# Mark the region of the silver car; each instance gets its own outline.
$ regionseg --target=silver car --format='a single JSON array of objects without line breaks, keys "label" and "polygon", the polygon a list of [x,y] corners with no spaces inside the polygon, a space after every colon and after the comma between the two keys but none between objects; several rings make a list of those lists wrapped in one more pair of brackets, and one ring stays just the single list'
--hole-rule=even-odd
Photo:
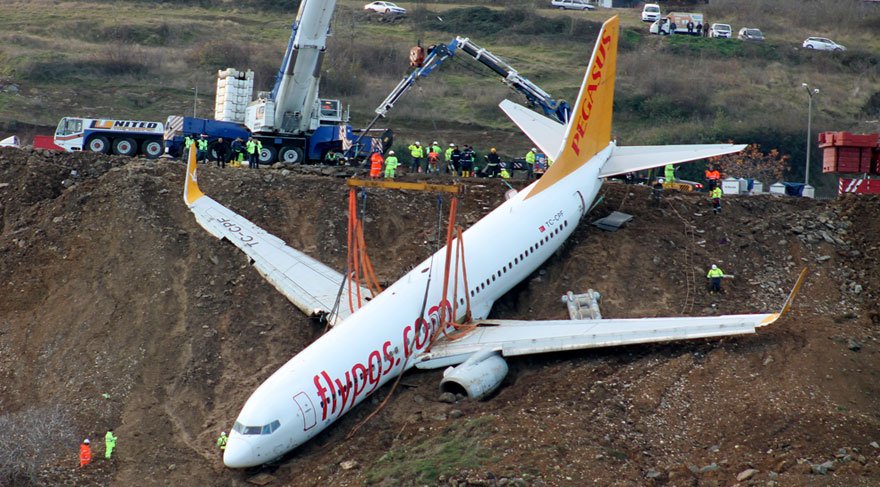
[{"label": "silver car", "polygon": [[846,47],[826,38],[814,37],[808,37],[803,43],[803,47],[808,49],[832,51],[845,51]]},{"label": "silver car", "polygon": [[406,9],[402,8],[391,2],[381,1],[375,1],[364,6],[364,10],[369,10],[380,13],[389,14],[406,14]]}]

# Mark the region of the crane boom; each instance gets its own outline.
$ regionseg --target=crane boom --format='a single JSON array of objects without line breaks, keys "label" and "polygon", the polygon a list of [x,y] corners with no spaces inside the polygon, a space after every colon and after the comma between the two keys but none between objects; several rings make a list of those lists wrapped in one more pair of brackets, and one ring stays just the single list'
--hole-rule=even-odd
[{"label": "crane boom", "polygon": [[511,66],[487,50],[475,44],[467,38],[457,37],[448,44],[439,44],[431,47],[423,62],[397,85],[375,111],[379,117],[384,117],[394,105],[416,82],[420,78],[428,75],[437,67],[460,50],[486,66],[500,76],[505,84],[524,95],[530,106],[540,108],[544,115],[565,124],[569,118],[570,106],[564,100],[557,100],[545,91],[520,74]]},{"label": "crane boom", "polygon": [[268,95],[257,100],[248,108],[248,127],[255,132],[279,132],[289,134],[303,133],[317,128],[318,124],[316,114],[321,67],[323,61],[330,24],[335,7],[336,0],[302,0],[292,28],[292,34],[273,89]]}]

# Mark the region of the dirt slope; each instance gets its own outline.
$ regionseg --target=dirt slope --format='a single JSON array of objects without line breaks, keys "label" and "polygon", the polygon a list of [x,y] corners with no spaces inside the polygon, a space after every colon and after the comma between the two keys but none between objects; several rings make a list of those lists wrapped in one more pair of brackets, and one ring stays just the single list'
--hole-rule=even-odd
[{"label": "dirt slope", "polygon": [[[650,206],[647,188],[610,183],[590,219],[619,209],[636,217],[624,230],[608,234],[585,224],[543,268],[495,305],[495,317],[562,318],[566,312],[558,296],[593,288],[603,293],[602,314],[617,317],[772,311],[782,304],[801,266],[813,270],[790,316],[756,336],[511,359],[505,386],[488,402],[447,404],[437,401],[439,372],[408,373],[391,403],[347,442],[344,436],[377,405],[369,400],[329,430],[276,465],[246,472],[225,470],[212,444],[220,430],[227,429],[252,389],[322,332],[265,282],[234,247],[217,241],[200,228],[180,199],[183,165],[85,154],[55,154],[0,149],[0,418],[45,406],[62,405],[73,437],[44,447],[69,451],[69,459],[43,468],[39,483],[74,485],[241,485],[258,472],[274,476],[273,485],[449,484],[620,485],[732,485],[741,471],[758,470],[740,485],[870,485],[880,482],[878,410],[878,372],[880,199],[850,198],[828,202],[760,197],[728,199],[722,216],[711,215],[704,194],[668,194],[661,208]],[[205,169],[200,180],[207,193],[290,243],[337,268],[344,267],[347,190],[341,173],[298,170],[291,172]],[[437,196],[371,191],[367,203],[367,241],[381,280],[395,280],[436,246]],[[84,471],[75,468],[78,437],[99,438],[111,426],[120,438],[116,457]],[[502,201],[505,188],[497,181],[469,181],[461,217],[468,225]],[[705,268],[713,261],[734,277],[720,298],[705,294]],[[820,463],[835,460],[824,476]]]}]

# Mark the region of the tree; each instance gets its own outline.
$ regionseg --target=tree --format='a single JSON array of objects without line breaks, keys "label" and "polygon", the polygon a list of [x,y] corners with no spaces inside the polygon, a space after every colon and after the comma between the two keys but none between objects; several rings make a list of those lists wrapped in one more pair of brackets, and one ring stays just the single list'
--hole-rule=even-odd
[{"label": "tree", "polygon": [[724,177],[731,177],[753,179],[768,183],[768,184],[782,179],[783,174],[788,170],[790,156],[780,154],[775,148],[764,154],[760,149],[760,144],[750,144],[743,151],[709,159],[710,163],[719,169]]}]

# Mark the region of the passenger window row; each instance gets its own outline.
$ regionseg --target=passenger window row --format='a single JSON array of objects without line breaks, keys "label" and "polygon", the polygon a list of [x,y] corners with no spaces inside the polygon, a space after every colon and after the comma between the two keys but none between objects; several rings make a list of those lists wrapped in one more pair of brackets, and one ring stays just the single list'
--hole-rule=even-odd
[{"label": "passenger window row", "polygon": [[[549,241],[560,234],[563,228],[567,228],[568,224],[567,220],[565,220],[535,244],[526,249],[506,265],[469,291],[471,298],[475,297],[488,286],[498,278],[505,274],[516,266],[525,261],[526,257],[532,254]],[[459,305],[462,306],[466,303],[463,297],[459,299]]]}]

